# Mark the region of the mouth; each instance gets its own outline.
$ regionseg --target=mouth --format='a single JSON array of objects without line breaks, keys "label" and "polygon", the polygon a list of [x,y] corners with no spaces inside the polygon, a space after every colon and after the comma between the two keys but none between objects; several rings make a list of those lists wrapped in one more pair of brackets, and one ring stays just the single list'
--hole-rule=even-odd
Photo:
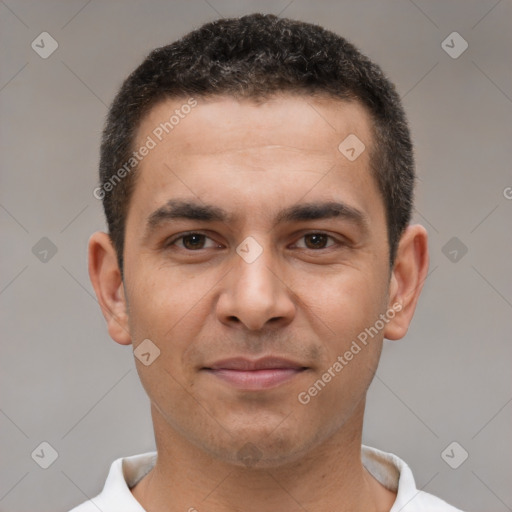
[{"label": "mouth", "polygon": [[215,377],[239,389],[246,390],[262,390],[272,388],[288,382],[310,368],[290,360],[274,357],[267,357],[256,360],[252,360],[240,357],[216,362],[202,369]]}]

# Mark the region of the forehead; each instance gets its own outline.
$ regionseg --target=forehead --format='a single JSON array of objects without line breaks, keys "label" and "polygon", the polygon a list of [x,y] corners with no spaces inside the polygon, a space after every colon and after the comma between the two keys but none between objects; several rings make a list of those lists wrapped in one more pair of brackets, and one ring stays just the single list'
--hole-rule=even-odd
[{"label": "forehead", "polygon": [[218,153],[260,145],[269,147],[276,145],[302,150],[333,153],[345,134],[357,134],[369,146],[371,142],[371,122],[366,110],[359,102],[341,100],[326,96],[308,96],[304,94],[289,94],[281,93],[273,96],[264,101],[248,99],[237,100],[227,96],[215,96],[207,98],[194,98],[188,97],[164,100],[154,106],[142,121],[138,131],[137,141],[141,143],[150,135],[157,144],[178,149],[186,149],[188,153]]},{"label": "forehead", "polygon": [[203,198],[224,207],[261,209],[266,212],[270,203],[295,202],[307,194],[309,201],[324,190],[324,195],[339,190],[345,201],[363,210],[379,199],[374,181],[370,174],[371,122],[366,110],[358,103],[323,97],[283,94],[258,103],[251,100],[237,100],[231,97],[189,98],[166,100],[156,105],[143,120],[139,129],[135,147],[152,146],[139,164],[137,184],[131,201],[129,215],[134,207],[138,217],[148,217],[152,211],[174,198]]}]

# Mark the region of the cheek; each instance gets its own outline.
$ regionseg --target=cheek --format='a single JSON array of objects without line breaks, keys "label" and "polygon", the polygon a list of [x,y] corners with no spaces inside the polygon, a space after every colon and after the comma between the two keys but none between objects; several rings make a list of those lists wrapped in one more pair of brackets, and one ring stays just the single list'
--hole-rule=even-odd
[{"label": "cheek", "polygon": [[204,290],[199,289],[197,281],[192,281],[174,270],[149,267],[146,272],[141,268],[139,272],[134,275],[135,279],[131,282],[130,293],[131,301],[130,316],[135,327],[140,329],[141,325],[155,333],[160,335],[172,329],[181,319],[186,317],[204,294]]},{"label": "cheek", "polygon": [[371,382],[379,361],[382,345],[383,329],[372,330],[381,315],[385,310],[385,288],[377,283],[370,273],[346,272],[328,280],[322,290],[312,295],[309,305],[314,315],[310,315],[310,322],[316,324],[311,328],[317,332],[324,349],[321,364],[306,386],[301,389],[302,395],[296,397],[301,404],[308,403],[303,407],[310,408],[309,418],[314,422],[317,416],[325,416],[325,411],[330,410],[333,414],[330,423],[325,428],[339,428],[347,419],[364,396]]},{"label": "cheek", "polygon": [[306,277],[301,279],[301,298],[306,307],[306,315],[308,310],[323,321],[326,329],[337,350],[341,350],[346,343],[356,338],[359,333],[374,323],[385,306],[386,302],[386,292],[384,284],[376,278],[374,270],[368,266],[366,270],[362,268],[344,267],[337,273],[321,278],[314,278]]},{"label": "cheek", "polygon": [[[180,272],[175,269],[159,267],[140,274],[132,285],[130,316],[130,328],[134,346],[148,338],[156,344],[160,351],[160,355],[156,361],[164,374],[157,376],[141,367],[141,379],[146,380],[149,385],[161,378],[169,385],[176,384],[179,396],[180,386],[193,386],[195,368],[198,358],[190,358],[189,353],[196,345],[196,341],[202,339],[202,334],[212,313],[212,289],[221,277],[215,272],[203,271],[192,278],[184,272]],[[175,383],[170,376],[176,379]]]},{"label": "cheek", "polygon": [[[152,402],[162,412],[173,410],[189,410],[190,395],[187,391],[191,385],[192,368],[183,366],[182,355],[201,330],[204,302],[200,301],[204,293],[194,287],[188,288],[188,278],[178,277],[176,272],[162,272],[154,269],[150,272],[142,273],[132,285],[130,316],[130,326],[134,347],[146,339],[150,339],[158,348],[160,354],[148,367],[136,360],[137,369],[141,382]],[[173,423],[173,417],[167,417],[168,422]]]},{"label": "cheek", "polygon": [[152,272],[141,272],[131,284],[129,322],[134,347],[146,339],[150,339],[160,349],[159,362],[165,361],[165,368],[175,374],[179,369],[177,354],[184,349],[189,338],[194,336],[194,330],[200,322],[191,322],[191,318],[197,315],[201,294],[192,287],[190,292],[185,283],[176,278],[171,278],[176,273]]}]

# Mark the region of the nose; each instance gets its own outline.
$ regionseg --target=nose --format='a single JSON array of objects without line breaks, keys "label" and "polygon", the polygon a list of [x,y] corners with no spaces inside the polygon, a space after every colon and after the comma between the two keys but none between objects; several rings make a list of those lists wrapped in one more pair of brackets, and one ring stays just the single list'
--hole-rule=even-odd
[{"label": "nose", "polygon": [[262,253],[252,262],[250,257],[245,259],[237,253],[233,258],[233,268],[228,272],[224,281],[224,286],[217,302],[217,314],[220,321],[226,325],[240,324],[249,330],[256,331],[263,329],[271,325],[283,327],[291,322],[296,312],[296,306],[293,300],[294,293],[286,282],[285,277],[280,270],[281,266],[270,248],[263,248]]}]

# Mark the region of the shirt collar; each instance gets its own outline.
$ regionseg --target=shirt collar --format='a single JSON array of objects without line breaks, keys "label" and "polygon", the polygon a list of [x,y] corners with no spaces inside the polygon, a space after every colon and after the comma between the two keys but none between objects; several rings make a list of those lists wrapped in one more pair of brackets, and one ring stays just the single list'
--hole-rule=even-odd
[{"label": "shirt collar", "polygon": [[[124,512],[146,512],[133,496],[130,490],[154,467],[157,459],[157,451],[117,459],[112,464],[102,493],[92,500],[100,509],[111,510],[117,510]],[[362,444],[361,456],[364,467],[384,486],[397,494],[395,502],[390,512],[406,512],[406,507],[421,491],[417,490],[413,475],[408,465],[397,456]]]}]

